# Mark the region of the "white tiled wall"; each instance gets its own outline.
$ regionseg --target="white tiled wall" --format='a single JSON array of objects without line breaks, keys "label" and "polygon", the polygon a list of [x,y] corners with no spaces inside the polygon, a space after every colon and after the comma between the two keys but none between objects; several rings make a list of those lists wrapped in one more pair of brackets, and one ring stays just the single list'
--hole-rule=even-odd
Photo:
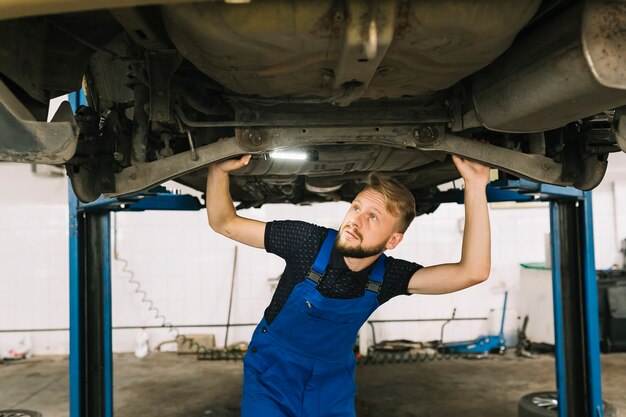
[{"label": "white tiled wall", "polygon": [[[449,318],[456,307],[456,317],[489,317],[488,321],[475,321],[453,322],[446,326],[444,337],[446,341],[471,339],[481,334],[497,333],[500,325],[505,291],[509,291],[505,331],[509,340],[513,341],[517,326],[517,293],[519,286],[519,263],[544,260],[544,234],[549,232],[548,210],[544,208],[523,208],[491,209],[492,236],[492,272],[488,281],[472,288],[452,294],[436,296],[416,295],[398,298],[380,308],[375,314],[375,319],[428,318]],[[414,259],[426,265],[459,261],[462,235],[460,226],[464,218],[463,205],[443,205],[432,215],[419,217],[411,226],[407,238],[395,251],[395,256],[407,259]],[[440,336],[441,322],[419,323],[377,325],[376,340],[407,338],[419,340],[437,340]]]},{"label": "white tiled wall", "polygon": [[[0,283],[0,330],[19,329],[40,329],[67,328],[69,319],[68,302],[68,252],[67,185],[63,177],[46,177],[32,174],[28,165],[0,163]],[[38,353],[66,353],[69,338],[67,332],[29,332],[25,333],[0,333],[0,352],[13,346],[27,336]]]},{"label": "white tiled wall", "polygon": [[[212,232],[207,224],[204,211],[196,212],[164,212],[118,213],[113,220],[117,259],[112,260],[113,326],[148,326],[161,324],[129,282],[129,273],[123,271],[123,259],[161,313],[171,322],[182,326],[222,324],[227,320],[235,244]],[[67,178],[34,176],[27,165],[0,163],[0,330],[23,329],[62,329],[68,326],[68,283]],[[519,262],[543,262],[545,256],[544,235],[549,232],[548,208],[491,208],[493,264],[491,277],[486,283],[458,293],[442,296],[424,296],[398,297],[380,308],[373,319],[439,318],[450,316],[454,307],[458,317],[489,317],[489,322],[458,322],[446,326],[445,340],[473,339],[480,334],[498,332],[504,291],[510,291],[505,330],[513,343],[517,324],[520,281]],[[411,226],[400,246],[388,254],[429,265],[459,260],[464,206],[448,204],[442,206],[433,214],[419,217]],[[603,268],[622,263],[617,244],[626,237],[626,212],[620,209],[626,202],[626,154],[613,154],[611,158],[611,169],[602,185],[594,193],[594,217],[597,267]],[[270,279],[279,277],[284,261],[257,249],[238,246],[231,323],[250,323],[258,321],[271,296]],[[348,206],[345,202],[302,207],[280,205],[245,211],[240,214],[264,220],[281,219],[301,219],[336,228]],[[24,333],[0,332],[0,351],[15,345],[27,334],[36,354],[68,352],[68,331],[30,332]],[[435,340],[439,338],[441,322],[376,325],[376,340],[393,339]],[[114,330],[114,351],[133,350],[137,330]],[[214,333],[218,346],[224,345],[224,328],[183,328],[182,333]],[[248,340],[253,327],[235,327],[230,330],[229,343]],[[151,346],[174,337],[164,329],[149,329]]]}]

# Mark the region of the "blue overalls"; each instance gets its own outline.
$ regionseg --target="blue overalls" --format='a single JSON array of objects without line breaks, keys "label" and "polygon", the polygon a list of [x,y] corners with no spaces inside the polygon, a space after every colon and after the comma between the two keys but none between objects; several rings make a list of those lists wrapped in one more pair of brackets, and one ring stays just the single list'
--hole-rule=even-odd
[{"label": "blue overalls", "polygon": [[244,373],[242,407],[242,417],[338,417],[355,416],[354,397],[356,390],[354,379],[355,360],[353,350],[357,334],[361,326],[379,305],[377,295],[383,280],[385,255],[379,256],[371,272],[366,291],[362,296],[352,299],[337,299],[325,297],[318,292],[317,286],[323,277],[327,267],[337,231],[330,229],[306,279],[295,286],[285,305],[269,326],[264,318],[255,330],[244,360]]}]

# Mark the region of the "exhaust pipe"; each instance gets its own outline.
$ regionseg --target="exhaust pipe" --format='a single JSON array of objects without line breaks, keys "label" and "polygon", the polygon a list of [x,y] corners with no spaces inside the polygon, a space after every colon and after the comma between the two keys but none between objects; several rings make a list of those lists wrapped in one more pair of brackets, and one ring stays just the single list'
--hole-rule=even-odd
[{"label": "exhaust pipe", "polygon": [[494,131],[517,133],[539,132],[561,127],[573,121],[625,105],[626,101],[626,45],[623,33],[626,28],[626,13],[616,14],[615,8],[626,8],[609,0],[592,0],[587,3],[585,8],[581,5],[574,6],[516,42],[510,49],[475,77],[472,90],[473,109],[463,116],[463,129],[482,126]]}]

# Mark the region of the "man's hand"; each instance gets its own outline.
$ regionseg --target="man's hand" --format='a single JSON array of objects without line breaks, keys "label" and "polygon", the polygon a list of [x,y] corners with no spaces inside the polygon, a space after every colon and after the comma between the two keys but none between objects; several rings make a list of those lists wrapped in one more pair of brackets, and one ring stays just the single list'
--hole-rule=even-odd
[{"label": "man's hand", "polygon": [[239,169],[247,165],[250,160],[252,155],[245,155],[237,159],[230,159],[219,162],[213,163],[212,167],[224,173],[228,173],[235,170]]},{"label": "man's hand", "polygon": [[452,159],[457,169],[467,184],[482,186],[486,186],[489,181],[490,168],[477,162],[464,159],[456,155],[452,155]]},{"label": "man's hand", "polygon": [[259,248],[264,248],[265,223],[239,216],[235,211],[229,189],[229,172],[239,169],[249,163],[251,155],[246,155],[236,159],[227,160],[211,164],[208,171],[207,180],[206,205],[209,224],[214,231],[241,243]]}]

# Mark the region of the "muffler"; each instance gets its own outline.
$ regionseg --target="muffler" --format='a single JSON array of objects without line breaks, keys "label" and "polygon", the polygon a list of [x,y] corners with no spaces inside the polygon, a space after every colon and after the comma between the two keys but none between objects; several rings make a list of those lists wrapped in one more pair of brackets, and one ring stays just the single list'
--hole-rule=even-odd
[{"label": "muffler", "polygon": [[573,121],[625,105],[626,101],[626,30],[626,4],[618,1],[598,0],[574,6],[518,40],[501,56],[474,78],[472,89],[473,109],[463,115],[463,129],[482,126],[494,131],[517,133],[539,132],[561,127]]}]

